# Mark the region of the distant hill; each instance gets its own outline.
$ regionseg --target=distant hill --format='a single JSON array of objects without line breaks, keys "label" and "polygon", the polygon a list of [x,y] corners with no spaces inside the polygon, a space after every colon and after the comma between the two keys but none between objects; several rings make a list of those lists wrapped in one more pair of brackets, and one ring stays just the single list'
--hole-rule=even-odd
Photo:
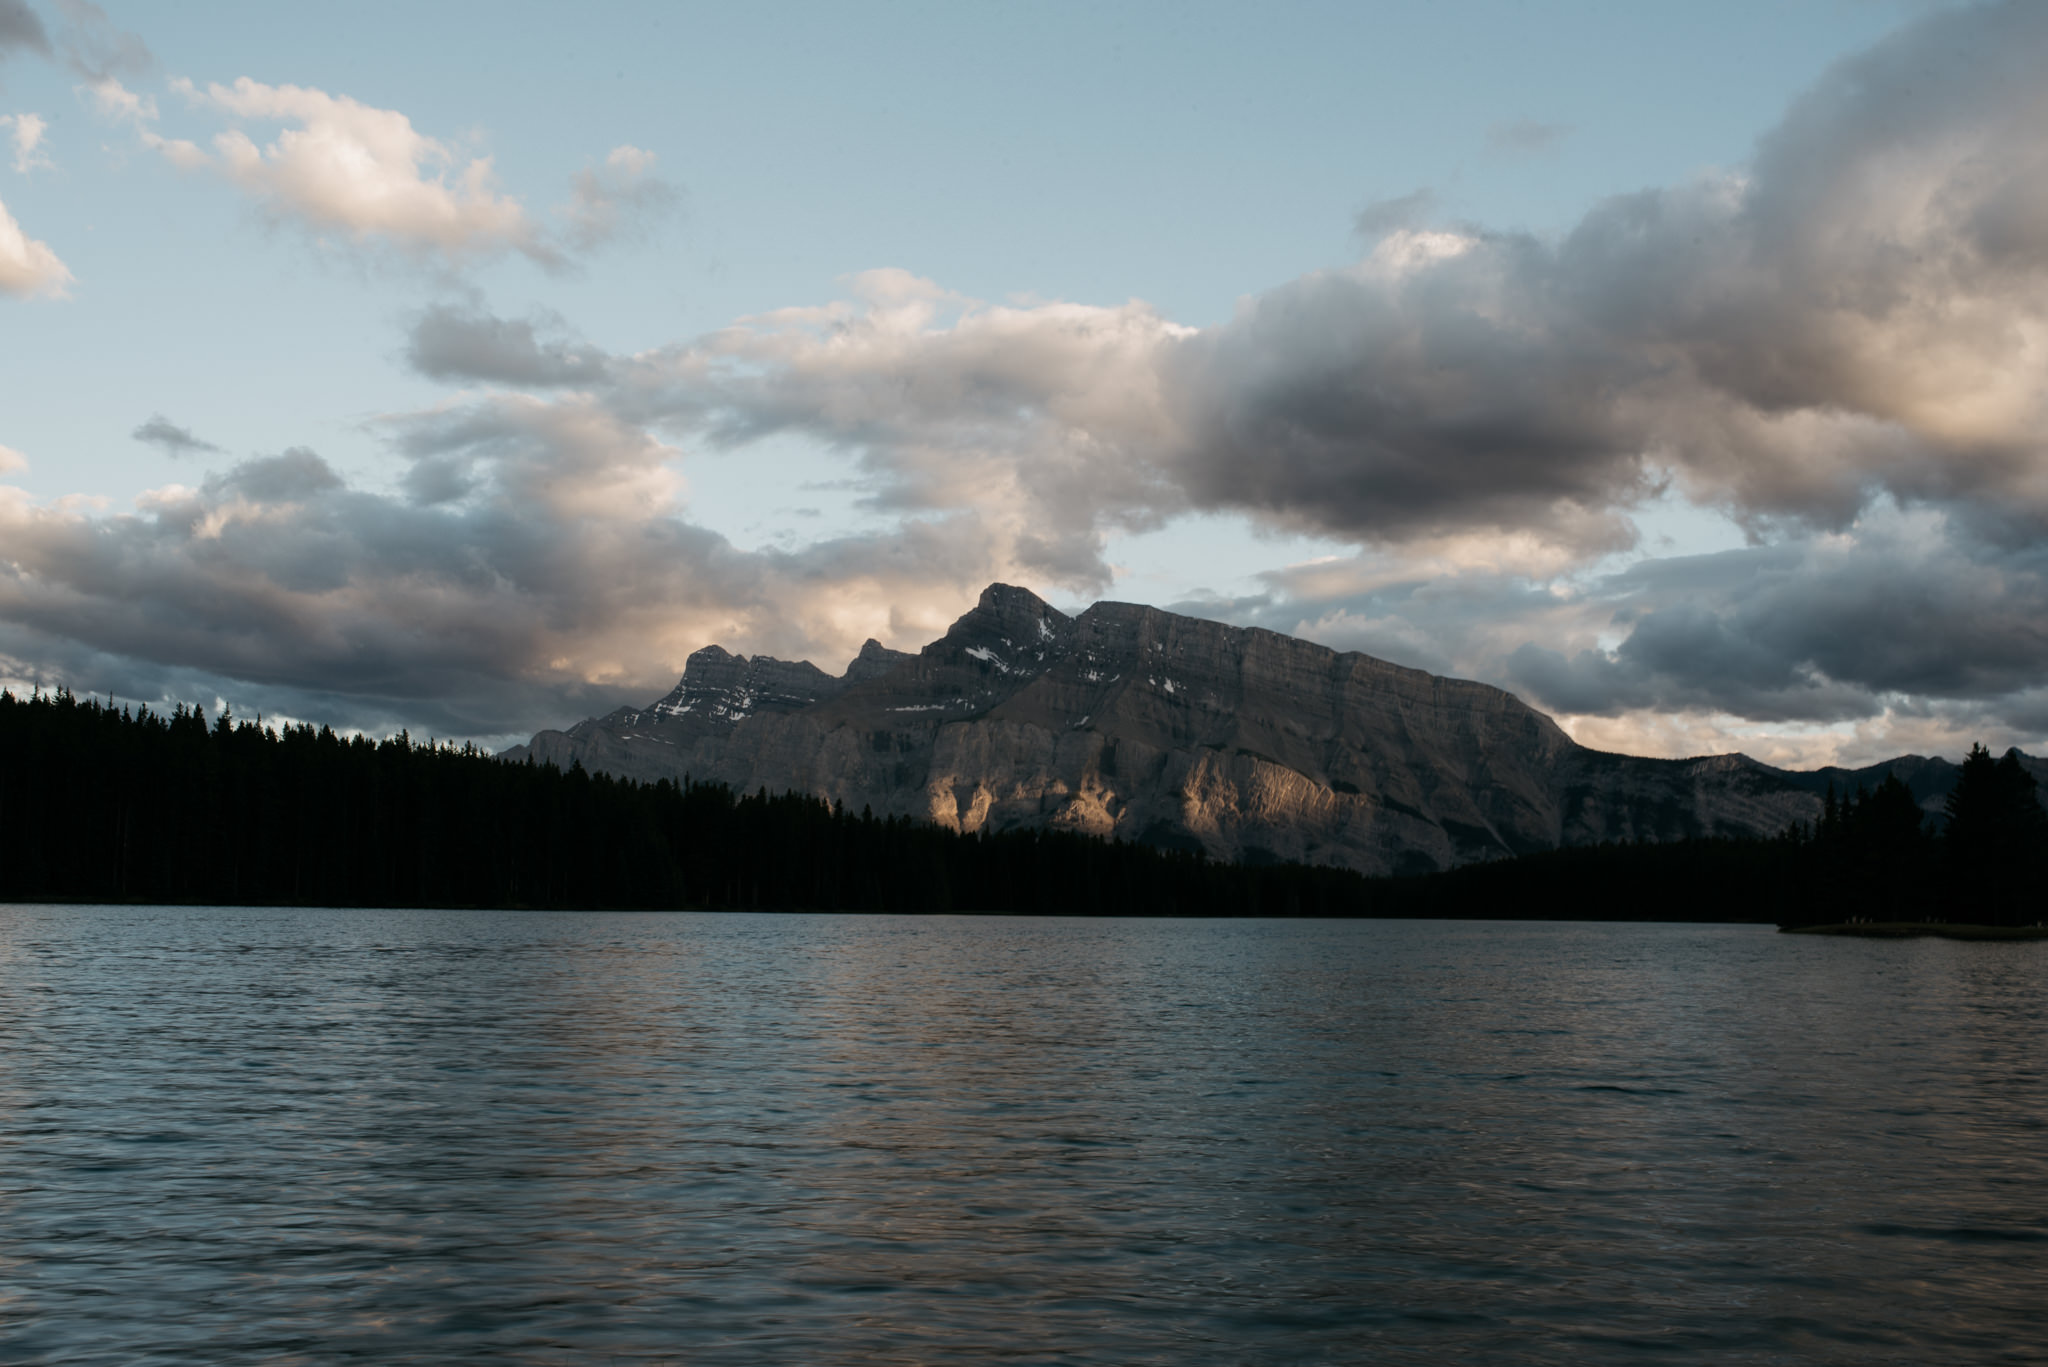
[{"label": "distant hill", "polygon": [[[1945,799],[1955,784],[1961,766],[1944,758],[1905,755],[1853,770],[1830,766],[1811,771],[1780,771],[1791,781],[1810,792],[1822,794],[1831,786],[1844,797],[1860,788],[1873,790],[1888,775],[1896,774],[1907,786],[1918,803],[1938,824],[1945,821]],[[2048,794],[2048,759],[2032,757],[2015,750],[2020,762],[2036,779],[2041,793]]]},{"label": "distant hill", "polygon": [[[1785,771],[1737,754],[1668,761],[1600,752],[1576,744],[1551,719],[1500,688],[1437,676],[1259,629],[1240,628],[1133,604],[1101,602],[1070,618],[1023,588],[996,584],[938,640],[913,655],[868,642],[842,676],[760,655],[749,660],[712,645],[690,657],[677,688],[658,702],[540,734],[506,754],[643,780],[689,776],[744,791],[797,792],[879,816],[903,816],[960,831],[1060,828],[1248,863],[1332,864],[1370,874],[1418,874],[1521,854],[1614,841],[1767,836],[1818,816],[1829,783],[1845,794],[1895,771],[1927,809],[1937,813],[1957,771],[1947,760],[1908,756],[1858,770]],[[2048,788],[2048,762],[2021,757]]]}]

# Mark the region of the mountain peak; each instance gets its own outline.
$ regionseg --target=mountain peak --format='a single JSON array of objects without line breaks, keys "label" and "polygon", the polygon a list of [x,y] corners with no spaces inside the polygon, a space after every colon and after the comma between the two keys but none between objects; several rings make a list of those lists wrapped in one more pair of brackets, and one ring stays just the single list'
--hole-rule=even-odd
[{"label": "mountain peak", "polygon": [[977,608],[996,611],[1024,610],[1041,613],[1052,611],[1045,601],[1029,589],[995,581],[987,586],[979,596]]},{"label": "mountain peak", "polygon": [[955,621],[943,637],[925,648],[924,654],[953,655],[963,651],[987,661],[992,654],[1006,660],[1028,658],[1040,662],[1068,636],[1073,621],[1028,589],[995,582],[983,590],[975,607]]},{"label": "mountain peak", "polygon": [[844,672],[843,682],[849,685],[862,682],[884,675],[904,663],[915,658],[914,654],[889,649],[873,638],[868,638]]}]

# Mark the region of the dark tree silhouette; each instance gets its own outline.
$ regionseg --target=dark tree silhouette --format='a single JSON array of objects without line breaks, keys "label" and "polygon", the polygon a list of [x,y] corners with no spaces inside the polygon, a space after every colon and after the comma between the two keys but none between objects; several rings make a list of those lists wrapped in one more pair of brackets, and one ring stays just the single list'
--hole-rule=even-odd
[{"label": "dark tree silhouette", "polygon": [[1996,761],[1981,743],[1972,746],[1946,803],[1949,890],[1961,918],[1992,924],[2016,924],[2038,920],[2042,913],[2041,879],[2048,833],[2048,817],[2036,798],[2036,782],[2013,749]]},{"label": "dark tree silhouette", "polygon": [[1842,798],[1829,791],[1818,821],[1769,840],[1707,839],[1567,848],[1415,878],[1371,879],[1337,868],[1230,865],[1201,856],[1041,829],[961,834],[901,817],[854,816],[811,797],[684,782],[636,783],[394,736],[381,742],[304,725],[277,729],[180,706],[169,715],[121,710],[60,692],[21,698],[0,691],[0,898],[358,906],[715,908],[1159,915],[1367,915],[1830,922],[1850,919],[2036,921],[2048,827],[2016,752],[1996,761],[1976,746],[1950,799],[1947,835],[1930,834],[1908,788],[1895,778]]}]

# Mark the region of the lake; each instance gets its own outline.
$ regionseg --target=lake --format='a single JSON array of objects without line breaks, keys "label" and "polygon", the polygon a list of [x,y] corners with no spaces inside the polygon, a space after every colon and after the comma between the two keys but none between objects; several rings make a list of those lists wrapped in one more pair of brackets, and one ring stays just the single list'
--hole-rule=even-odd
[{"label": "lake", "polygon": [[0,1360],[18,1363],[1462,1363],[2039,1361],[2048,1283],[2048,944],[1796,938],[1753,926],[1549,923],[1281,922],[0,906]]}]

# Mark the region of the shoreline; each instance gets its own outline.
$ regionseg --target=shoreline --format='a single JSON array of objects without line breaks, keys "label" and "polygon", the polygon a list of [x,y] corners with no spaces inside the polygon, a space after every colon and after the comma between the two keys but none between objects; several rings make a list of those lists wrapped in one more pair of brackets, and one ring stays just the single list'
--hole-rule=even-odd
[{"label": "shoreline", "polygon": [[1842,923],[1781,928],[1780,933],[1885,938],[1933,937],[1960,940],[2048,940],[2048,926],[1999,926],[1929,922],[1895,922]]}]

